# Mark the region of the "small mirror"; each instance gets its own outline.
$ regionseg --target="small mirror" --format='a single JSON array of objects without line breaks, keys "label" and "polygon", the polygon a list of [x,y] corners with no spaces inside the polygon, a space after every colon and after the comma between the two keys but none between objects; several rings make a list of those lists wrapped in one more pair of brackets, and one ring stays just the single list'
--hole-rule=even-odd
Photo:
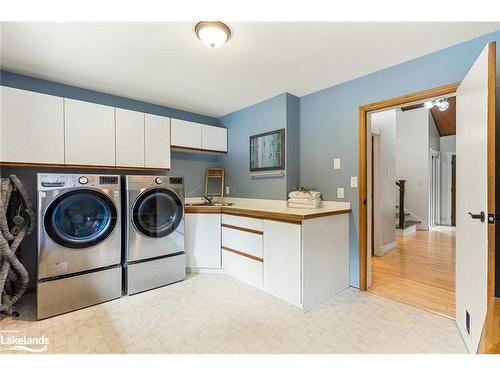
[{"label": "small mirror", "polygon": [[207,168],[206,177],[205,196],[214,200],[214,202],[222,202],[224,195],[224,168]]}]

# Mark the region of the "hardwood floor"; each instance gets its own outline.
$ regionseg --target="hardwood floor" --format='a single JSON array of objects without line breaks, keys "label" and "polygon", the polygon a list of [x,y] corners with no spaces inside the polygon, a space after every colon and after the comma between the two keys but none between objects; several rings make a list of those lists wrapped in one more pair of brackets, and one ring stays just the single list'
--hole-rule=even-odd
[{"label": "hardwood floor", "polygon": [[381,257],[372,256],[372,287],[368,290],[370,292],[420,308],[450,317],[455,317],[455,232],[453,227],[439,227],[431,231],[417,231],[414,235],[406,236],[396,236],[397,248]]}]

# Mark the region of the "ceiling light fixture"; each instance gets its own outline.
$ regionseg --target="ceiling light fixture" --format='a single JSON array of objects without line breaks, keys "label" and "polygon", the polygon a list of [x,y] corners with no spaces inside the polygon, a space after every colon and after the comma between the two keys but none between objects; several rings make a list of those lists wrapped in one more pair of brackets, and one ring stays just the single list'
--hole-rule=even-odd
[{"label": "ceiling light fixture", "polygon": [[223,46],[229,39],[231,35],[231,31],[227,25],[221,22],[217,21],[203,21],[195,24],[195,32],[198,38],[208,47],[213,48],[217,48]]},{"label": "ceiling light fixture", "polygon": [[440,99],[435,100],[431,101],[428,101],[424,103],[424,108],[429,109],[430,109],[435,106],[441,111],[445,111],[448,109],[449,105],[449,103],[446,98],[442,98]]}]

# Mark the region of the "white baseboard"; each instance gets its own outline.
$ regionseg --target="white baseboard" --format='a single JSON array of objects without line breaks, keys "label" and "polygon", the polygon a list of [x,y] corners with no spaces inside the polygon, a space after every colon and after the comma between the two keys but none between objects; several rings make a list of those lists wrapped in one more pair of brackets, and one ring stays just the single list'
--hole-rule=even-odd
[{"label": "white baseboard", "polygon": [[[412,226],[402,229],[396,228],[396,234],[402,236],[406,236],[415,233],[417,229],[417,225],[412,225]],[[418,230],[420,230],[419,228]]]},{"label": "white baseboard", "polygon": [[394,249],[396,248],[396,242],[394,241],[382,247],[379,249],[375,249],[375,253],[374,251],[375,256],[382,256]]},{"label": "white baseboard", "polygon": [[224,271],[221,267],[220,269],[204,268],[186,267],[186,271],[189,273],[202,273],[217,274],[224,273]]}]

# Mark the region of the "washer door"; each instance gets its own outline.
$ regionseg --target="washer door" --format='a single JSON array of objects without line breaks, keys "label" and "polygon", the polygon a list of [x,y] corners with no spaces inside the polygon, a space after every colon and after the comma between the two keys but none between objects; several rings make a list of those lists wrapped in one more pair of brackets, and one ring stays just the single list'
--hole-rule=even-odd
[{"label": "washer door", "polygon": [[139,196],[134,203],[132,211],[132,220],[135,227],[140,233],[148,237],[156,238],[165,236],[175,231],[181,222],[183,215],[183,205],[178,195],[171,190],[163,188],[155,188],[146,191]]},{"label": "washer door", "polygon": [[100,243],[106,239],[112,232],[117,222],[117,211],[115,206],[111,199],[103,193],[98,191],[87,189],[80,189],[70,191],[59,196],[50,203],[45,213],[44,220],[45,231],[50,238],[56,243],[64,247],[76,249],[81,249],[91,247]]}]

